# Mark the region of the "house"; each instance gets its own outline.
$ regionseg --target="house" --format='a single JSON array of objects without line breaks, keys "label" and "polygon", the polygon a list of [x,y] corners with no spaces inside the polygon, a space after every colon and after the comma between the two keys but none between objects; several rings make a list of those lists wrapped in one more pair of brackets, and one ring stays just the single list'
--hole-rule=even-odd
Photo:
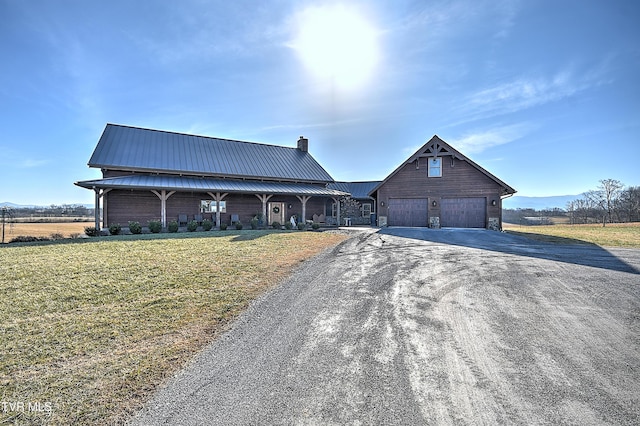
[{"label": "house", "polygon": [[484,228],[499,230],[502,225],[502,198],[510,196],[516,192],[515,190],[452,147],[437,136],[433,136],[429,141],[404,162],[368,193],[377,202],[378,225],[401,226]]},{"label": "house", "polygon": [[[95,191],[96,213],[102,203],[102,224],[105,228],[112,224],[126,224],[130,221],[137,221],[144,225],[153,220],[160,220],[165,227],[168,221],[211,220],[218,226],[222,223],[240,222],[247,223],[258,214],[270,224],[276,221],[282,223],[294,216],[299,220],[309,220],[315,214],[331,215],[333,204],[339,204],[339,199],[350,194],[330,187],[335,181],[308,151],[308,139],[300,137],[295,148],[216,138],[112,124],[107,124],[87,165],[101,170],[103,178],[76,182],[78,186]],[[95,227],[101,229],[98,212]]]},{"label": "house", "polygon": [[[365,225],[376,224],[375,217],[376,209],[375,198],[369,195],[369,192],[382,182],[378,181],[361,181],[357,182],[337,182],[329,184],[329,188],[345,192],[351,196],[341,199],[341,216],[353,225]],[[332,204],[332,216],[335,217],[337,209],[337,204]]]}]

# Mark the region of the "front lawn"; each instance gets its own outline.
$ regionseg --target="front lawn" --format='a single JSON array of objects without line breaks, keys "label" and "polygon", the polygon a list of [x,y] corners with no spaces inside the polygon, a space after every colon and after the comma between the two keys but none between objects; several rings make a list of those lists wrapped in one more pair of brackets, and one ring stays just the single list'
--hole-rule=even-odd
[{"label": "front lawn", "polygon": [[563,243],[594,244],[607,247],[621,247],[640,248],[640,223],[630,223],[608,224],[604,227],[600,224],[574,225],[523,226],[504,223],[503,227],[506,232],[522,235],[537,240],[550,242]]},{"label": "front lawn", "polygon": [[256,297],[283,279],[296,264],[343,240],[344,236],[332,233],[243,231],[202,234],[171,234],[112,237],[55,244],[11,245],[0,248],[0,401],[0,423],[37,424],[98,424],[122,422],[147,399],[155,388],[213,338]]}]

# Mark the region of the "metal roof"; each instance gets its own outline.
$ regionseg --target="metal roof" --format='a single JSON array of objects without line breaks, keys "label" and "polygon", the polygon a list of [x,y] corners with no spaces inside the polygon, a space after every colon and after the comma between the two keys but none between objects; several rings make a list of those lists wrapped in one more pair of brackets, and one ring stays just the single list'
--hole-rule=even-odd
[{"label": "metal roof", "polygon": [[89,189],[95,188],[106,189],[176,190],[181,191],[208,192],[252,193],[269,194],[307,195],[314,196],[344,196],[349,194],[345,192],[317,185],[306,183],[277,182],[205,178],[182,176],[169,176],[136,174],[131,175],[75,182],[76,185]]},{"label": "metal roof", "polygon": [[240,177],[309,182],[332,182],[333,178],[324,169],[311,155],[296,148],[238,141],[111,124],[107,124],[103,133],[88,163],[90,167],[108,169],[178,173],[207,176],[228,177]]},{"label": "metal roof", "polygon": [[329,188],[350,193],[352,198],[361,199],[372,198],[367,194],[374,188],[382,181],[364,181],[362,182],[335,182],[328,185]]}]

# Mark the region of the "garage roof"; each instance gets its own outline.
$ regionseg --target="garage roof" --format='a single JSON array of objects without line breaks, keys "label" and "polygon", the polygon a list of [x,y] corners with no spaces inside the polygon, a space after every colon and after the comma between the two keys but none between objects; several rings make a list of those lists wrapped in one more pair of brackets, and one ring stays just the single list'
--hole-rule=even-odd
[{"label": "garage roof", "polygon": [[420,157],[446,156],[450,156],[466,162],[495,182],[502,188],[502,196],[516,194],[516,190],[468,158],[436,135],[434,135],[428,142],[419,149],[381,182],[369,191],[368,195],[372,195],[386,182],[401,170],[405,165],[413,162]]}]

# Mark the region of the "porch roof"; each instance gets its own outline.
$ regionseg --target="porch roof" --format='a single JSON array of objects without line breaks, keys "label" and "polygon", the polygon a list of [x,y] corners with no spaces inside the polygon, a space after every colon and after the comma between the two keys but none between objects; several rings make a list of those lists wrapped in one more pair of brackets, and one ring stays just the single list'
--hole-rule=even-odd
[{"label": "porch roof", "polygon": [[131,175],[75,182],[75,185],[89,189],[127,189],[183,191],[204,192],[253,193],[270,194],[280,194],[318,196],[346,196],[350,193],[317,185],[305,183],[279,182],[265,181],[203,178],[184,176],[169,176],[136,174]]}]

